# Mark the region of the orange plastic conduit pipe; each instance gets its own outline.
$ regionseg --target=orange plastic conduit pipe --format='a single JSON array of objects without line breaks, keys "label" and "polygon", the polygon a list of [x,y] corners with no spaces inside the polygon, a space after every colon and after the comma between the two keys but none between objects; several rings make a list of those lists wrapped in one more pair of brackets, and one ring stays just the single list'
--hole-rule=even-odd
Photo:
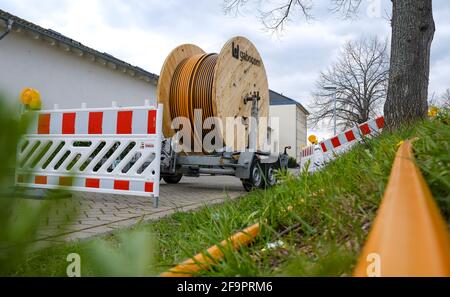
[{"label": "orange plastic conduit pipe", "polygon": [[398,149],[383,200],[353,275],[358,277],[373,276],[450,276],[450,237],[445,222],[419,169],[415,164],[411,141],[405,141]]},{"label": "orange plastic conduit pipe", "polygon": [[238,249],[242,246],[250,244],[259,233],[260,231],[260,224],[255,224],[233,235],[227,240],[222,241],[219,246],[215,245],[209,248],[206,253],[202,253],[198,254],[192,258],[185,261],[177,266],[174,267],[167,272],[161,274],[160,277],[190,277],[194,274],[200,271],[209,269],[209,265],[223,258],[224,256],[222,250],[230,244],[233,249]]}]

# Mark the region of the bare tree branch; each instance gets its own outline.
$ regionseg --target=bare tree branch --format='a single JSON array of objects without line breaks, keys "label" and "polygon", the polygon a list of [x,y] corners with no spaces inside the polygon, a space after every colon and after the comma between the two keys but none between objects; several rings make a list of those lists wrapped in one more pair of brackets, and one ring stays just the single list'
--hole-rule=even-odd
[{"label": "bare tree branch", "polygon": [[[313,94],[313,102],[309,108],[314,111],[310,118],[310,125],[316,126],[325,120],[332,120],[334,112],[334,96],[336,96],[337,113],[338,125],[343,128],[347,128],[365,122],[376,115],[381,112],[381,107],[386,96],[388,77],[389,62],[387,46],[387,42],[380,42],[376,37],[369,40],[364,39],[354,42],[350,41],[345,44],[337,61],[328,69],[321,73],[316,85],[316,90]],[[337,89],[330,91],[328,87],[333,87]]]},{"label": "bare tree branch", "polygon": [[450,88],[448,88],[440,95],[436,95],[436,93],[434,91],[433,93],[428,100],[428,106],[431,107],[436,107],[444,109],[450,109]]},{"label": "bare tree branch", "polygon": [[431,106],[435,106],[441,108],[445,108],[450,109],[450,89],[446,89],[446,91],[441,95],[437,98],[436,99],[433,93],[432,99],[429,102],[430,107]]},{"label": "bare tree branch", "polygon": [[[240,9],[252,2],[254,6],[263,6],[263,4],[269,4],[274,8],[261,7],[263,8],[258,9],[260,20],[267,29],[276,32],[283,31],[285,24],[292,20],[292,17],[297,13],[297,17],[309,20],[313,18],[312,12],[313,4],[313,0],[279,0],[274,2],[266,0],[224,0],[224,5],[223,9],[226,14],[238,15]],[[361,6],[362,0],[330,0],[331,4],[331,10],[333,13],[340,14],[345,18],[350,18],[357,15]]]},{"label": "bare tree branch", "polygon": [[241,8],[245,6],[248,2],[250,0],[224,0],[223,9],[226,15],[227,14],[231,14],[235,16],[237,16],[238,15]]},{"label": "bare tree branch", "polygon": [[267,29],[275,31],[282,31],[285,23],[291,20],[291,15],[297,10],[301,11],[301,16],[305,17],[308,20],[312,18],[310,12],[312,8],[312,2],[305,0],[289,0],[284,4],[269,10],[268,11],[260,10],[260,17],[261,21]]},{"label": "bare tree branch", "polygon": [[[282,0],[273,4],[273,8],[262,7],[257,9],[259,13],[259,18],[262,23],[267,29],[275,32],[283,30],[285,24],[291,20],[291,17],[297,13],[297,16],[302,17],[308,20],[312,19],[311,11],[313,6],[312,0]],[[250,2],[249,0],[224,0],[224,7],[223,9],[225,13],[235,15],[239,14],[239,10]],[[260,7],[268,1],[258,0],[253,0],[257,7]]]},{"label": "bare tree branch", "polygon": [[351,18],[358,15],[359,10],[362,2],[362,0],[331,0],[332,4],[331,11],[334,13],[341,14],[345,19]]},{"label": "bare tree branch", "polygon": [[450,89],[447,89],[445,93],[442,96],[442,107],[447,108],[449,108],[450,110]]}]

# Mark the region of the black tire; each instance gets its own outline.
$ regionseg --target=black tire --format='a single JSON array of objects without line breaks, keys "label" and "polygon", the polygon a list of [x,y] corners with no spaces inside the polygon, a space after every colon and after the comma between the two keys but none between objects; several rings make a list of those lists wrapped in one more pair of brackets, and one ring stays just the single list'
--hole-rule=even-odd
[{"label": "black tire", "polygon": [[245,179],[241,181],[246,191],[250,191],[254,189],[260,188],[264,188],[265,187],[264,176],[264,171],[263,171],[260,163],[259,160],[255,159],[252,164],[251,168],[250,169],[250,175],[249,179]]},{"label": "black tire", "polygon": [[251,182],[250,184],[247,180],[243,180],[242,182],[243,188],[244,186],[245,191],[250,192],[253,188],[251,184]]},{"label": "black tire", "polygon": [[164,176],[163,179],[167,184],[178,184],[182,178],[183,175],[181,174],[177,174],[179,175],[169,176]]},{"label": "black tire", "polygon": [[265,183],[267,187],[271,187],[275,185],[277,182],[276,176],[275,176],[277,168],[278,167],[274,164],[266,164],[265,181]]}]

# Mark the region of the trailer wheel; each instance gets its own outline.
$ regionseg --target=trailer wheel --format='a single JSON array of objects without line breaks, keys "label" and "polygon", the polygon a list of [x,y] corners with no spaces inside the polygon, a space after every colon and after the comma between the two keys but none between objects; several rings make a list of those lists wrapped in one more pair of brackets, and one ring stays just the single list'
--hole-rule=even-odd
[{"label": "trailer wheel", "polygon": [[178,175],[170,176],[164,176],[163,179],[167,184],[178,184],[182,178],[183,175],[181,174],[176,174]]},{"label": "trailer wheel", "polygon": [[242,183],[245,190],[245,191],[250,192],[253,188],[251,184],[246,180],[243,180]]},{"label": "trailer wheel", "polygon": [[275,164],[267,164],[266,167],[266,176],[265,180],[267,187],[271,187],[275,185],[277,183],[276,174],[276,168]]},{"label": "trailer wheel", "polygon": [[252,189],[263,188],[264,186],[264,173],[261,167],[261,166],[260,162],[256,159],[255,159],[252,164],[250,171],[250,175],[249,179],[246,179],[242,180],[243,185],[245,190],[247,191],[251,191]]}]

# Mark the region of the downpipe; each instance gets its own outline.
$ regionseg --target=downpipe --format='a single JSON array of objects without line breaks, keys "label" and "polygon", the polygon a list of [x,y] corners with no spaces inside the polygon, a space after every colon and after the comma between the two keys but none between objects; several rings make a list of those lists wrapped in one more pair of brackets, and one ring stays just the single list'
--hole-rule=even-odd
[{"label": "downpipe", "polygon": [[3,32],[0,36],[0,40],[1,40],[5,37],[11,32],[13,25],[14,21],[10,19],[8,19],[7,22],[7,26],[5,32]]}]

